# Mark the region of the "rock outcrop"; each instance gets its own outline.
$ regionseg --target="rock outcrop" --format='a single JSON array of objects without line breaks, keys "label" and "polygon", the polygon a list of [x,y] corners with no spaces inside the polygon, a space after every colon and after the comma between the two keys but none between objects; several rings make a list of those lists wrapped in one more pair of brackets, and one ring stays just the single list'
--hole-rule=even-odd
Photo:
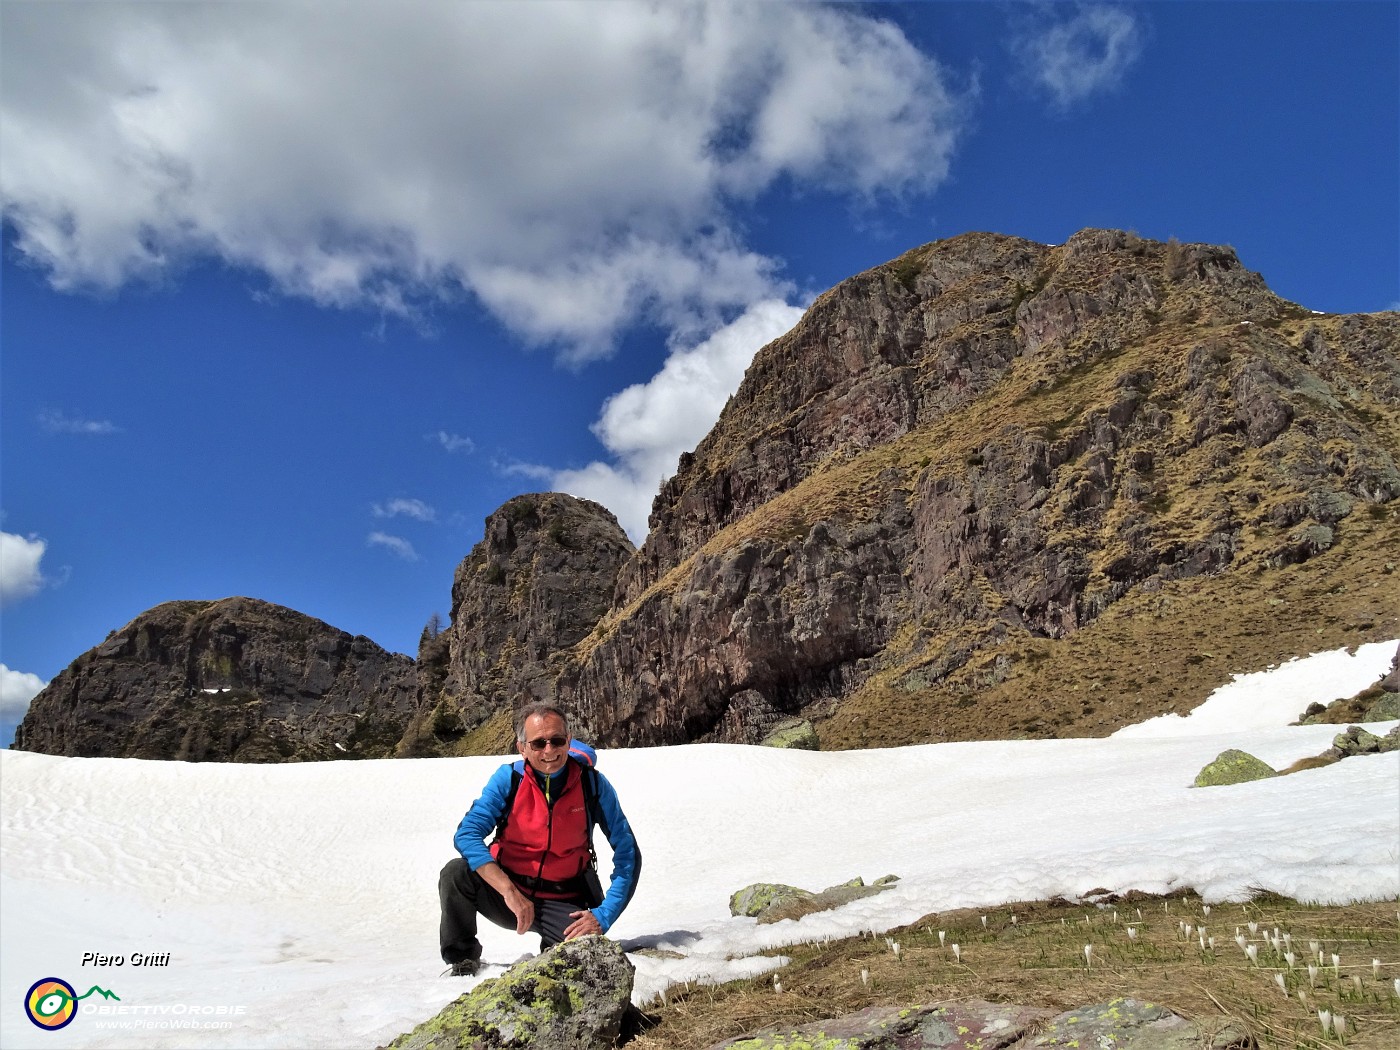
[{"label": "rock outcrop", "polygon": [[1325,705],[1317,702],[1310,704],[1300,717],[1300,724],[1349,724],[1355,722],[1375,722],[1400,718],[1400,645],[1387,673],[1377,682],[1351,697],[1337,699]]},{"label": "rock outcrop", "polygon": [[972,999],[939,1006],[875,1007],[840,1017],[794,1027],[771,1028],[715,1044],[710,1050],[972,1050],[1001,1050],[1012,1047],[1111,1047],[1122,1050],[1224,1050],[1254,1046],[1253,1038],[1239,1025],[1212,1026],[1189,1020],[1162,1006],[1127,997],[1054,1015],[1053,1011]]},{"label": "rock outcrop", "polygon": [[1329,752],[1339,759],[1362,755],[1384,753],[1400,750],[1400,726],[1394,727],[1383,736],[1378,736],[1357,725],[1347,727],[1346,732],[1337,735]]},{"label": "rock outcrop", "polygon": [[74,661],[34,698],[15,736],[15,748],[69,756],[256,762],[389,756],[412,715],[415,698],[414,661],[294,611],[250,598],[237,597],[216,601],[169,602],[145,612]]},{"label": "rock outcrop", "polygon": [[1397,652],[1393,658],[1387,675],[1383,677],[1379,684],[1382,690],[1392,693],[1400,693],[1400,646],[1397,646]]},{"label": "rock outcrop", "polygon": [[1053,1011],[972,999],[940,1006],[891,1007],[877,1006],[835,1018],[793,1027],[776,1026],[714,1044],[709,1050],[889,1050],[1005,1050],[1053,1015]]},{"label": "rock outcrop", "polygon": [[[1345,554],[1360,572],[1359,550],[1394,553],[1394,506],[1400,487],[1400,315],[1319,316],[1277,297],[1225,247],[1154,243],[1119,231],[1085,230],[1057,248],[985,233],[929,244],[821,295],[799,324],[760,352],[716,425],[656,497],[648,540],[621,571],[610,611],[565,661],[557,689],[597,741],[620,746],[711,740],[756,743],[784,717],[812,717],[825,746],[1102,731],[1185,703],[1177,690],[1209,656],[1181,651],[1172,666],[1142,666],[1142,681],[1113,691],[1139,707],[1105,716],[1051,675],[1041,690],[1006,691],[1002,706],[980,700],[1098,622],[1123,601],[1161,619],[1182,604],[1222,605],[1217,596],[1308,576],[1288,570]],[[1264,667],[1278,655],[1274,645],[1244,639],[1279,630],[1282,607],[1305,591],[1259,589],[1221,618]],[[1396,635],[1400,605],[1377,592],[1353,601],[1360,640]],[[1239,583],[1206,593],[1213,579]],[[1227,669],[1200,678],[1221,685]],[[1015,707],[1029,692],[1038,708]]]},{"label": "rock outcrop", "polygon": [[485,980],[412,1031],[393,1040],[389,1050],[444,1050],[461,1047],[476,1050],[612,1050],[617,1044],[629,1009],[635,970],[619,945],[603,936],[590,936],[564,942],[532,959],[514,965],[502,977]]},{"label": "rock outcrop", "polygon": [[[512,710],[529,701],[555,699],[551,659],[589,634],[608,607],[618,571],[634,550],[614,516],[598,504],[556,492],[514,497],[486,519],[483,538],[457,568],[453,584],[451,625],[438,635],[424,634],[419,655],[419,714],[404,741],[403,755],[454,754],[460,743],[494,717],[506,723]],[[497,743],[510,747],[509,733]]]}]

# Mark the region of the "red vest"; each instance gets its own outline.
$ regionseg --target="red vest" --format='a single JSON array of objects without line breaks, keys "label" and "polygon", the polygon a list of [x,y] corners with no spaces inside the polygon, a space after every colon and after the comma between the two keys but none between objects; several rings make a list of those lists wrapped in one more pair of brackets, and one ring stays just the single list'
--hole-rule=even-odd
[{"label": "red vest", "polygon": [[[573,761],[566,763],[565,786],[551,809],[527,762],[502,837],[491,845],[491,851],[503,868],[518,875],[556,882],[566,882],[578,876],[589,859],[586,802],[581,780],[582,771]],[[537,896],[558,899],[568,898],[568,894],[538,890]]]}]

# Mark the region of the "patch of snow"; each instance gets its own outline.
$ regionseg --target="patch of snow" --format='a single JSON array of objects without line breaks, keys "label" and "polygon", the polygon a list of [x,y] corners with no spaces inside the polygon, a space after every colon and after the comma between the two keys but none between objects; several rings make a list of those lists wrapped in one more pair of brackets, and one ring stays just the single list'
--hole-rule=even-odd
[{"label": "patch of snow", "polygon": [[[869,751],[816,753],[714,744],[601,752],[600,768],[615,785],[647,858],[636,898],[610,933],[627,948],[666,947],[682,958],[634,957],[639,1004],[677,982],[757,976],[783,964],[757,953],[801,941],[891,929],[934,911],[1088,892],[1195,888],[1211,900],[1244,898],[1256,887],[1327,902],[1400,895],[1400,754],[1362,756],[1292,776],[1221,788],[1191,789],[1195,773],[1225,747],[1241,747],[1277,767],[1327,748],[1336,726],[1286,726],[1309,702],[1354,693],[1384,670],[1393,642],[1295,660],[1271,672],[1239,676],[1169,731],[1149,723],[1106,739],[954,743]],[[503,757],[245,765],[64,758],[0,750],[0,999],[14,1005],[41,976],[115,990],[130,1015],[83,1012],[63,1032],[40,1037],[53,1047],[333,1047],[382,1044],[426,1019],[480,979],[439,978],[437,880],[458,821]],[[869,881],[888,873],[902,876],[892,889],[833,911],[764,926],[728,914],[729,894],[754,881],[782,881],[817,890],[860,874]],[[190,1022],[237,1009],[227,1029],[111,1029],[103,1024],[164,1020],[178,1006]],[[486,959],[512,963],[538,941],[482,924]],[[81,967],[85,952],[171,954],[168,967]],[[0,1013],[0,1046],[34,1045],[33,1026],[17,1007]],[[608,872],[611,855],[599,837],[600,866]]]},{"label": "patch of snow", "polygon": [[1287,725],[1299,719],[1309,703],[1350,697],[1371,685],[1387,673],[1396,650],[1396,642],[1364,644],[1353,650],[1341,649],[1289,661],[1282,666],[1254,674],[1236,675],[1187,716],[1167,714],[1118,730],[1111,737],[1119,739],[1184,734],[1207,734]]}]

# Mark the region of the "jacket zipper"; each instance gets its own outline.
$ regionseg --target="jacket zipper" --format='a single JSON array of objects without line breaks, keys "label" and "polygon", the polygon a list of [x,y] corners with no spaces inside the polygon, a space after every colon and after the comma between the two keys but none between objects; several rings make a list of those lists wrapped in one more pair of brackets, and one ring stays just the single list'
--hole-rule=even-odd
[{"label": "jacket zipper", "polygon": [[[547,788],[541,792],[545,796],[547,811],[547,831],[546,846],[540,857],[536,878],[537,884],[543,880],[543,869],[552,844],[553,806],[548,799]],[[568,772],[566,768],[564,793],[567,793]],[[549,781],[545,782],[548,786]],[[538,782],[536,785],[538,790]]]}]

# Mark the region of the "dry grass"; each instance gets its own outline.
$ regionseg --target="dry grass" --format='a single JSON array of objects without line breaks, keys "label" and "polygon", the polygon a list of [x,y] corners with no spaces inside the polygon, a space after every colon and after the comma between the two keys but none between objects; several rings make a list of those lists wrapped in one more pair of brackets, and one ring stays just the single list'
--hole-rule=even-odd
[{"label": "dry grass", "polygon": [[[782,952],[792,961],[777,972],[783,991],[776,991],[771,977],[675,989],[646,1009],[656,1025],[628,1045],[636,1050],[696,1050],[771,1025],[800,1025],[879,1005],[907,1006],[976,998],[1063,1011],[1126,996],[1163,1004],[1213,1030],[1230,1021],[1242,1023],[1264,1047],[1315,1047],[1390,1048],[1400,1045],[1400,1001],[1392,983],[1400,974],[1400,912],[1395,901],[1331,907],[1302,904],[1268,894],[1246,904],[1216,904],[1207,914],[1195,896],[1131,897],[1100,905],[1045,901],[928,915],[913,925],[879,936],[794,946]],[[1316,1010],[1344,1015],[1349,1030],[1344,1041],[1323,1037]],[[1264,941],[1276,929],[1291,936],[1294,966]],[[1325,963],[1311,980],[1306,969],[1318,941]],[[1254,965],[1235,941],[1235,928],[1259,951]],[[1084,945],[1092,945],[1092,964],[1086,964]],[[897,956],[888,945],[887,937],[901,945]],[[1275,982],[1283,974],[1287,997]],[[1200,936],[1216,941],[1201,949]]]},{"label": "dry grass", "polygon": [[480,725],[463,736],[456,744],[451,753],[457,756],[492,755],[511,754],[515,749],[515,736],[511,711],[501,710],[494,713]]},{"label": "dry grass", "polygon": [[[1054,640],[1017,636],[982,646],[969,663],[921,690],[901,687],[907,668],[898,664],[872,677],[818,728],[825,749],[897,745],[942,740],[1104,736],[1121,726],[1169,712],[1185,714],[1235,674],[1262,670],[1302,654],[1400,637],[1400,575],[1386,568],[1400,562],[1400,533],[1395,520],[1358,515],[1348,526],[1347,542],[1304,563],[1265,573],[1231,572],[1167,583],[1156,593],[1133,592],[1069,638]],[[935,636],[926,648],[936,652],[943,641]],[[891,737],[891,731],[908,733],[908,739]]]}]

